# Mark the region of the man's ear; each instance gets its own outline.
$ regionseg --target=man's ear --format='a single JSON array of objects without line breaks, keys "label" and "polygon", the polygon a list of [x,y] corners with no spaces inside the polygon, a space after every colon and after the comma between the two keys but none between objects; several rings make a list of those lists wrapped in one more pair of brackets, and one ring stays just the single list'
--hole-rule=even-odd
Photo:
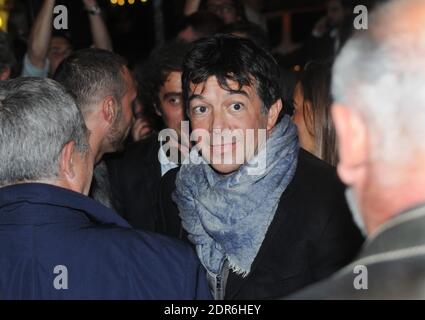
[{"label": "man's ear", "polygon": [[113,124],[116,118],[117,114],[117,104],[115,98],[111,96],[107,96],[103,101],[102,106],[102,114],[105,121],[111,125]]},{"label": "man's ear", "polygon": [[59,174],[61,178],[66,180],[67,181],[71,181],[75,179],[76,173],[74,167],[73,158],[75,147],[75,141],[71,141],[66,144],[65,145],[62,150],[60,155],[59,168]]},{"label": "man's ear", "polygon": [[268,131],[272,130],[275,126],[283,107],[283,104],[281,99],[278,99],[270,108],[268,112],[267,127],[267,131]]},{"label": "man's ear", "polygon": [[342,181],[347,185],[351,185],[358,180],[359,175],[363,173],[364,169],[369,157],[369,149],[368,132],[366,123],[359,113],[356,112],[351,109],[339,104],[335,104],[332,108],[332,116],[335,126],[338,142],[339,157],[340,159],[338,166],[338,173]]}]

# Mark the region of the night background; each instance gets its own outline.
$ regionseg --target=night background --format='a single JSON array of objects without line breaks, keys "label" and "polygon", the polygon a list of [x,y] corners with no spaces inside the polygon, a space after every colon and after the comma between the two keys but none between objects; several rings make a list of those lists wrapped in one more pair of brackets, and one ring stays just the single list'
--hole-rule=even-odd
[{"label": "night background", "polygon": [[[180,29],[183,17],[184,0],[163,0],[159,2],[152,0],[97,0],[103,11],[104,17],[113,41],[114,50],[127,58],[131,65],[139,60],[146,58],[158,42],[163,42],[174,38]],[[308,36],[317,20],[325,14],[324,0],[273,0],[263,1],[250,1],[265,17],[272,47],[278,46],[282,39],[283,19],[290,17],[292,42],[301,42]],[[67,6],[69,14],[69,29],[65,34],[71,38],[75,48],[83,48],[91,45],[91,38],[88,18],[84,11],[82,0],[58,0],[57,5],[63,4]],[[43,0],[12,0],[2,9],[11,12],[18,28],[23,37],[28,31],[28,27],[34,19]],[[156,33],[155,18],[158,13],[162,14],[162,32]],[[160,10],[156,9],[154,3],[160,3]]]}]

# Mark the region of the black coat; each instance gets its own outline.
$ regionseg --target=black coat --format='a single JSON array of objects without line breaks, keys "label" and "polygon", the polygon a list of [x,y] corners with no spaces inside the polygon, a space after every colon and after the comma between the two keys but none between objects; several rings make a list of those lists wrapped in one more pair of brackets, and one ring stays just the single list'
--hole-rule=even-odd
[{"label": "black coat", "polygon": [[[299,154],[298,166],[294,177],[281,197],[276,214],[268,230],[264,241],[253,263],[250,274],[245,278],[231,272],[229,276],[226,288],[226,299],[264,299],[285,296],[294,292],[304,287],[327,277],[351,261],[358,252],[363,241],[363,237],[353,221],[344,197],[344,187],[338,178],[334,168],[305,151],[301,150]],[[185,232],[181,231],[177,208],[171,199],[171,194],[175,188],[175,177],[178,170],[173,170],[163,177],[161,184],[160,205],[161,214],[165,220],[165,232],[172,236],[186,237]]]},{"label": "black coat", "polygon": [[158,220],[158,200],[159,188],[161,177],[161,167],[158,158],[158,153],[160,145],[158,141],[158,136],[155,134],[147,139],[129,146],[124,153],[111,156],[106,161],[108,168],[109,175],[112,194],[112,203],[117,212],[135,228],[155,232],[157,228]]}]

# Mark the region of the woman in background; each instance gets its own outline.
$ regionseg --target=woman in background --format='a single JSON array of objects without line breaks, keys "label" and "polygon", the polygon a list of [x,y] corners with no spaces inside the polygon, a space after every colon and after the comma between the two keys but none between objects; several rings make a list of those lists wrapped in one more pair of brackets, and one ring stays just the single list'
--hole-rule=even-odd
[{"label": "woman in background", "polygon": [[314,62],[308,64],[303,71],[295,89],[294,96],[294,107],[293,122],[297,125],[300,143],[301,147],[321,159],[334,166],[337,164],[337,152],[335,128],[331,116],[331,109],[332,99],[330,91],[331,75],[330,64]]}]

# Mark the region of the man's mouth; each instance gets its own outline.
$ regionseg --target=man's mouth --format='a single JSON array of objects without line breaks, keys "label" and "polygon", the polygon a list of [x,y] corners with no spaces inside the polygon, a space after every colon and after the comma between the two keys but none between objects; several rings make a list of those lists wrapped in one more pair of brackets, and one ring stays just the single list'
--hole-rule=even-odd
[{"label": "man's mouth", "polygon": [[233,151],[236,146],[236,142],[232,143],[224,144],[211,145],[211,150],[213,153],[214,154],[222,154],[227,153]]}]

